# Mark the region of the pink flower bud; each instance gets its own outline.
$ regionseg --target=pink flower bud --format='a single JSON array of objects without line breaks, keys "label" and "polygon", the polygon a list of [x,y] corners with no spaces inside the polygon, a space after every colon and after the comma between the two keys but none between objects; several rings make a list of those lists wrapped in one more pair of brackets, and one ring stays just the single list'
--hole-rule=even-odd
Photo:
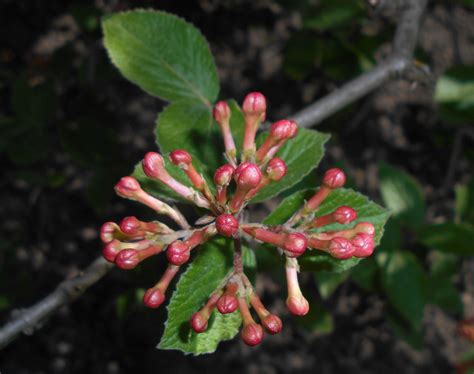
[{"label": "pink flower bud", "polygon": [[298,316],[302,316],[306,315],[309,311],[309,304],[307,300],[303,297],[301,296],[299,297],[293,296],[287,298],[286,303],[288,310],[294,315]]},{"label": "pink flower bud", "polygon": [[191,319],[190,322],[191,327],[196,333],[200,333],[204,332],[207,328],[208,324],[208,318],[200,313],[201,312],[197,312],[193,314]]},{"label": "pink flower bud", "polygon": [[261,320],[264,327],[267,332],[272,335],[280,333],[282,329],[283,325],[281,319],[277,316],[271,314]]},{"label": "pink flower bud", "polygon": [[188,246],[181,241],[175,241],[169,245],[166,252],[167,258],[170,263],[177,266],[181,266],[189,260],[190,256],[190,250]]},{"label": "pink flower bud", "polygon": [[217,169],[214,175],[214,181],[217,187],[218,186],[226,186],[231,182],[234,172],[235,168],[231,165],[229,164],[225,164]]},{"label": "pink flower bud", "polygon": [[262,180],[262,174],[258,166],[251,163],[245,162],[240,165],[235,171],[234,175],[234,179],[237,185],[237,187],[233,197],[229,205],[231,212],[237,212],[248,198],[247,195],[250,191],[258,186]]},{"label": "pink flower bud", "polygon": [[358,233],[351,241],[352,246],[355,248],[354,256],[361,258],[367,257],[373,254],[374,248],[374,241],[373,236],[366,233]]},{"label": "pink flower bud", "polygon": [[270,130],[269,135],[277,141],[293,138],[297,135],[298,131],[298,127],[295,121],[289,120],[281,120],[272,124]]},{"label": "pink flower bud", "polygon": [[114,188],[116,193],[120,196],[126,198],[134,198],[139,191],[141,191],[141,189],[140,185],[136,179],[132,177],[122,177],[119,181],[115,186]]},{"label": "pink flower bud", "polygon": [[266,105],[266,100],[264,95],[258,92],[253,92],[248,94],[245,98],[243,102],[242,108],[245,115],[252,116],[263,116],[262,121],[266,120],[265,119]]},{"label": "pink flower bud", "polygon": [[218,124],[224,123],[228,123],[230,119],[231,115],[231,113],[230,109],[228,105],[225,101],[220,101],[215,104],[213,111],[213,116],[214,118]]},{"label": "pink flower bud", "polygon": [[149,288],[145,293],[143,298],[143,302],[146,307],[154,309],[159,307],[165,300],[165,296],[161,290],[162,289],[156,288]]},{"label": "pink flower bud", "polygon": [[141,222],[135,217],[132,216],[128,217],[124,217],[120,223],[120,229],[125,233],[128,235],[133,235],[138,233],[141,228]]},{"label": "pink flower bud", "polygon": [[118,254],[122,249],[121,242],[115,239],[105,245],[103,248],[102,254],[105,259],[110,262],[113,263],[115,262],[115,259]]},{"label": "pink flower bud", "polygon": [[140,257],[138,253],[140,253],[135,249],[124,249],[118,253],[115,259],[115,262],[118,267],[124,270],[128,270],[132,269],[136,267],[140,261]]},{"label": "pink flower bud", "polygon": [[251,323],[243,327],[241,334],[241,338],[244,343],[249,346],[255,346],[261,343],[263,339],[263,330],[262,326],[256,323]]},{"label": "pink flower bud", "polygon": [[323,178],[323,185],[327,186],[329,188],[334,189],[342,187],[345,183],[346,181],[346,177],[343,171],[337,168],[333,168],[328,170],[327,170]]},{"label": "pink flower bud", "polygon": [[304,297],[301,291],[298,280],[297,275],[297,263],[295,259],[287,259],[286,270],[286,274],[288,290],[288,296],[286,302],[289,311],[293,314],[298,316],[302,316],[307,314],[309,310],[309,303]]},{"label": "pink flower bud", "polygon": [[287,171],[287,167],[285,163],[282,159],[278,158],[273,158],[268,162],[266,170],[266,173],[270,180],[274,181],[278,181],[280,180],[286,175]]},{"label": "pink flower bud", "polygon": [[115,236],[117,232],[121,232],[119,227],[116,223],[112,222],[105,222],[101,227],[100,231],[100,235],[101,241],[105,244],[110,242],[116,238]]},{"label": "pink flower bud", "polygon": [[217,303],[217,307],[218,311],[222,314],[227,314],[232,313],[238,309],[238,301],[236,297],[228,295],[224,295],[219,298],[219,299]]},{"label": "pink flower bud", "polygon": [[291,233],[286,235],[284,243],[285,254],[290,257],[297,257],[303,254],[307,247],[307,240],[304,234],[298,233]]},{"label": "pink flower bud", "polygon": [[355,247],[351,243],[350,241],[344,238],[340,237],[335,237],[337,238],[332,239],[329,246],[328,251],[330,255],[338,259],[346,259],[350,258],[354,255],[355,251]]},{"label": "pink flower bud", "polygon": [[239,223],[238,221],[233,215],[229,214],[223,214],[219,216],[218,216],[216,220],[216,228],[219,233],[224,236],[229,237],[233,237],[238,231],[239,227]]},{"label": "pink flower bud", "polygon": [[357,232],[362,232],[372,236],[376,235],[375,234],[375,229],[374,225],[368,222],[358,222],[354,228],[354,230]]},{"label": "pink flower bud", "polygon": [[335,210],[333,214],[334,218],[335,221],[340,224],[347,224],[353,221],[357,218],[357,212],[353,209],[351,207],[345,206],[341,206]]},{"label": "pink flower bud", "polygon": [[156,179],[161,180],[168,175],[167,171],[166,171],[163,157],[159,153],[153,152],[148,152],[144,157],[142,163],[143,171],[148,177]]},{"label": "pink flower bud", "polygon": [[181,168],[186,169],[191,163],[192,165],[192,158],[190,154],[187,151],[183,150],[174,150],[176,151],[172,151],[169,155],[169,160],[175,165],[180,167]]}]

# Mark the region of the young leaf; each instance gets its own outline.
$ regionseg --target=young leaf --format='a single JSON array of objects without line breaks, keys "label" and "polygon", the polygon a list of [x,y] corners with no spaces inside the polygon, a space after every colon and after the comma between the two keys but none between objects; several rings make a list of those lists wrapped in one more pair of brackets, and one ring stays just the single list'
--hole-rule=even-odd
[{"label": "young leaf", "polygon": [[211,317],[206,333],[197,334],[190,329],[189,320],[193,313],[199,310],[206,302],[211,293],[216,289],[222,280],[230,271],[232,264],[232,253],[230,241],[219,239],[207,243],[199,248],[199,253],[181,276],[168,306],[168,319],[165,324],[165,330],[158,347],[162,349],[179,350],[186,353],[199,354],[214,352],[221,341],[231,339],[236,335],[242,319],[238,311],[231,314],[223,315],[215,311]]},{"label": "young leaf", "polygon": [[[375,241],[376,246],[380,241],[389,213],[383,208],[367,199],[366,197],[350,189],[338,189],[333,191],[321,205],[317,212],[317,215],[324,215],[329,213],[341,205],[346,205],[355,209],[358,214],[358,218],[350,227],[359,222],[369,222],[374,224],[376,232]],[[354,258],[347,260],[338,260],[320,251],[307,251],[306,254],[299,258],[299,262],[304,270],[335,272],[342,272],[356,265],[361,259]],[[284,224],[304,203],[305,199],[309,198],[314,194],[314,190],[307,190],[305,191],[300,191],[284,199],[278,207],[264,220],[263,224],[273,225]],[[339,230],[347,227],[339,224],[332,224],[324,228],[330,230]]]},{"label": "young leaf", "polygon": [[426,298],[425,293],[425,273],[417,258],[407,251],[397,251],[391,253],[382,275],[382,285],[390,302],[400,315],[414,327],[419,327],[422,321],[425,302]]},{"label": "young leaf", "polygon": [[174,15],[163,12],[148,10],[136,10],[115,14],[104,18],[103,23],[104,43],[110,58],[124,76],[150,94],[168,101],[174,101],[182,99],[192,99],[208,104],[216,99],[219,89],[219,83],[215,64],[207,42],[199,30],[189,23]]},{"label": "young leaf", "polygon": [[425,203],[422,189],[418,182],[408,174],[398,169],[386,164],[381,164],[379,168],[380,186],[382,197],[386,206],[390,209],[394,216],[399,218],[403,222],[411,226],[418,226],[423,222],[425,211]]},{"label": "young leaf", "polygon": [[[288,169],[287,175],[281,181],[272,183],[263,189],[252,199],[252,203],[261,202],[277,195],[281,192],[291,187],[296,184],[313,170],[319,163],[324,153],[324,144],[329,140],[329,135],[318,132],[313,130],[309,130],[300,128],[297,137],[288,141],[280,150],[276,156],[284,160]],[[267,136],[268,132],[265,132],[258,137],[257,144],[261,144]]]},{"label": "young leaf", "polygon": [[336,290],[349,276],[349,272],[336,273],[320,272],[316,272],[313,274],[315,279],[316,285],[322,298],[322,299],[326,299],[330,297]]},{"label": "young leaf", "polygon": [[433,249],[437,249],[444,252],[451,253],[462,256],[470,256],[474,255],[474,226],[466,223],[455,224],[450,222],[426,226],[419,230],[418,235],[421,242],[426,246]]}]

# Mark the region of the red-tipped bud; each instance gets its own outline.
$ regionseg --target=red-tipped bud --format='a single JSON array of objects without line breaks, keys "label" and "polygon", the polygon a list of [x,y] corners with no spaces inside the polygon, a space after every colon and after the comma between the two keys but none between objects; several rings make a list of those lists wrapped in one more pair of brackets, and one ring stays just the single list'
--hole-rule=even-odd
[{"label": "red-tipped bud", "polygon": [[273,335],[281,332],[283,325],[281,320],[278,316],[270,314],[261,321],[265,329],[268,333]]},{"label": "red-tipped bud", "polygon": [[164,174],[168,175],[165,169],[164,161],[163,157],[159,154],[155,152],[148,152],[145,156],[142,162],[143,171],[148,177],[158,179],[162,179]]},{"label": "red-tipped bud", "polygon": [[113,240],[105,245],[103,248],[102,254],[105,259],[110,262],[115,262],[116,257],[121,250],[122,250],[121,243],[117,240]]},{"label": "red-tipped bud", "polygon": [[286,174],[287,172],[287,168],[286,164],[282,159],[278,158],[274,158],[269,161],[266,169],[266,173],[269,179],[273,181],[278,181],[282,179]]},{"label": "red-tipped bud", "polygon": [[238,301],[236,297],[231,295],[224,295],[219,298],[219,299],[217,303],[217,307],[218,311],[222,314],[227,314],[232,313],[238,309]]},{"label": "red-tipped bud", "polygon": [[374,225],[368,222],[359,222],[361,223],[357,223],[353,230],[354,230],[357,232],[362,232],[372,236],[376,235],[375,234],[375,229]]},{"label": "red-tipped bud", "polygon": [[132,216],[128,217],[124,217],[120,223],[120,228],[125,234],[129,235],[133,235],[138,233],[141,227],[141,222],[135,217]]},{"label": "red-tipped bud", "polygon": [[229,164],[225,164],[217,169],[214,175],[214,181],[217,186],[227,186],[231,181],[235,170],[233,166]]},{"label": "red-tipped bud", "polygon": [[122,177],[119,181],[115,186],[114,188],[116,193],[120,196],[126,198],[133,198],[141,189],[140,185],[136,179],[132,177]]},{"label": "red-tipped bud", "polygon": [[218,216],[215,223],[217,231],[222,235],[228,237],[233,237],[238,231],[239,227],[239,223],[238,221],[233,215],[229,214],[223,214],[219,216]]},{"label": "red-tipped bud", "polygon": [[286,301],[286,304],[289,311],[294,315],[298,316],[302,316],[306,315],[309,311],[309,304],[307,300],[303,297],[299,297],[293,296],[295,297],[288,297]]},{"label": "red-tipped bud", "polygon": [[225,101],[218,101],[214,107],[213,112],[213,116],[216,121],[216,122],[220,124],[224,122],[228,122],[230,119],[231,113],[230,109],[228,105]]},{"label": "red-tipped bud", "polygon": [[298,266],[296,260],[289,258],[286,265],[286,274],[288,290],[288,296],[286,300],[286,304],[290,312],[295,315],[299,316],[303,316],[307,314],[309,310],[309,304],[303,295],[300,288],[297,275],[298,270],[297,269]]},{"label": "red-tipped bud", "polygon": [[353,221],[357,218],[357,212],[353,209],[351,207],[345,206],[341,206],[335,210],[333,214],[333,215],[335,222],[342,224],[347,224]]},{"label": "red-tipped bud", "polygon": [[165,296],[161,290],[161,289],[157,288],[153,287],[155,288],[151,288],[146,291],[143,298],[143,302],[146,307],[154,309],[159,307],[165,300]]},{"label": "red-tipped bud", "polygon": [[263,339],[263,330],[262,326],[256,323],[251,323],[243,327],[241,334],[241,338],[244,343],[249,346],[255,346],[261,343]]},{"label": "red-tipped bud", "polygon": [[174,150],[176,151],[172,151],[169,155],[169,158],[170,162],[177,166],[181,168],[186,168],[189,166],[188,165],[192,164],[192,158],[190,154],[187,151],[183,150]]},{"label": "red-tipped bud", "polygon": [[234,179],[237,185],[237,187],[248,191],[249,190],[258,186],[262,179],[262,174],[259,167],[253,163],[245,162],[240,165],[235,171],[234,175]]},{"label": "red-tipped bud", "polygon": [[284,243],[285,254],[290,257],[297,257],[303,254],[307,247],[307,239],[304,234],[298,233],[291,233],[286,236]]},{"label": "red-tipped bud", "polygon": [[328,251],[330,255],[336,258],[341,259],[347,259],[352,257],[355,253],[355,248],[350,241],[344,238],[340,237],[335,237],[337,238],[332,239],[329,246]]},{"label": "red-tipped bud", "polygon": [[140,261],[140,259],[139,252],[135,249],[124,249],[118,253],[115,259],[115,262],[118,267],[124,270],[128,270],[132,269],[136,267]]},{"label": "red-tipped bud", "polygon": [[106,222],[101,226],[100,233],[100,237],[102,242],[104,243],[108,243],[114,240],[115,238],[115,233],[119,230],[119,226],[116,223],[112,222]]},{"label": "red-tipped bud", "polygon": [[263,115],[262,121],[265,120],[266,104],[266,99],[264,95],[258,92],[253,92],[248,94],[245,98],[243,102],[242,108],[245,115],[258,116]]},{"label": "red-tipped bud", "polygon": [[190,257],[190,252],[189,248],[186,244],[181,241],[175,241],[169,245],[166,252],[167,258],[169,262],[174,265],[178,266],[182,265],[188,261]]},{"label": "red-tipped bud", "polygon": [[374,241],[373,236],[366,233],[358,233],[351,241],[352,246],[355,248],[354,256],[361,258],[367,257],[373,254],[374,248]]},{"label": "red-tipped bud", "polygon": [[204,332],[207,328],[208,324],[208,319],[203,315],[199,312],[195,312],[197,313],[194,313],[190,321],[190,324],[192,328],[196,333],[200,333]]},{"label": "red-tipped bud", "polygon": [[342,187],[345,183],[346,181],[346,177],[343,171],[337,168],[333,168],[328,170],[327,170],[323,178],[323,185],[327,186],[329,188],[334,189]]},{"label": "red-tipped bud", "polygon": [[285,139],[289,139],[295,137],[298,132],[298,127],[295,121],[287,120],[281,120],[272,124],[270,131],[270,136],[277,141]]}]

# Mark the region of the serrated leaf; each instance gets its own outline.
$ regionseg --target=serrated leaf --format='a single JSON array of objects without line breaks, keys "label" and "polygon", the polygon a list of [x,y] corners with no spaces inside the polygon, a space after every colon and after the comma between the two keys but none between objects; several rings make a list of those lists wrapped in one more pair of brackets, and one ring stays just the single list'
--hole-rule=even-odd
[{"label": "serrated leaf", "polygon": [[423,222],[425,211],[425,203],[422,189],[418,182],[412,177],[399,169],[393,167],[386,164],[381,164],[379,168],[380,186],[381,194],[385,204],[391,211],[395,217],[397,217],[403,222],[411,226],[418,226]]},{"label": "serrated leaf", "polygon": [[136,10],[114,14],[105,18],[102,22],[105,46],[112,61],[126,78],[138,85],[147,92],[168,101],[187,99],[197,100],[207,104],[215,100],[219,90],[219,83],[215,64],[207,42],[199,30],[189,23],[174,15],[159,11],[145,10]]},{"label": "serrated leaf", "polygon": [[450,222],[440,224],[430,225],[424,227],[418,231],[418,235],[421,242],[426,246],[433,249],[437,249],[444,252],[451,253],[462,256],[470,256],[474,255],[474,226],[466,223],[457,224]]},{"label": "serrated leaf", "polygon": [[[253,203],[263,201],[275,196],[296,184],[317,167],[324,153],[324,145],[328,140],[330,136],[313,130],[309,130],[300,128],[297,137],[288,141],[280,150],[276,155],[285,161],[288,171],[284,178],[278,182],[271,183],[260,191],[251,202]],[[265,132],[258,136],[257,144],[261,144],[269,133]]]},{"label": "serrated leaf", "polygon": [[420,326],[423,316],[424,307],[426,299],[425,290],[425,284],[426,278],[422,267],[417,258],[407,251],[397,251],[391,253],[382,275],[382,285],[392,306],[397,310],[400,315],[414,327]]},{"label": "serrated leaf", "polygon": [[[386,210],[370,200],[366,197],[350,189],[336,189],[323,202],[317,212],[317,216],[328,214],[341,205],[346,205],[355,209],[358,214],[357,220],[349,226],[337,224],[332,224],[325,227],[324,230],[338,230],[353,226],[356,222],[368,222],[373,223],[376,231],[375,240],[376,245],[379,243],[383,233],[384,226],[390,214]],[[360,259],[354,258],[346,260],[339,260],[319,251],[308,251],[298,259],[303,270],[316,271],[341,272],[349,269],[359,263]],[[314,194],[315,190],[308,190],[304,191],[300,191],[284,199],[278,207],[265,219],[263,223],[269,225],[275,225],[282,224],[288,220],[299,208],[303,206],[305,200],[310,198]]]},{"label": "serrated leaf", "polygon": [[230,271],[232,264],[232,247],[229,241],[218,239],[207,243],[199,248],[199,253],[181,276],[168,306],[168,319],[165,324],[165,330],[158,347],[162,349],[178,350],[188,353],[196,354],[211,353],[215,351],[220,341],[231,339],[237,334],[241,321],[240,315],[237,311],[231,314],[224,315],[214,312],[210,319],[207,331],[200,334],[195,334],[189,325],[189,320],[194,312],[198,311],[205,303],[210,295]]}]

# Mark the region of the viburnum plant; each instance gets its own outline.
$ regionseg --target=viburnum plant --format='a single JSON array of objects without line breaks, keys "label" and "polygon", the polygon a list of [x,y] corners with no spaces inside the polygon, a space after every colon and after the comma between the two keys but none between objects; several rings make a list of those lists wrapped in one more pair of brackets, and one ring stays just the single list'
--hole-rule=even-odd
[{"label": "viburnum plant", "polygon": [[[214,351],[220,341],[234,337],[242,323],[241,338],[248,345],[257,345],[262,341],[264,333],[275,334],[282,330],[282,321],[264,306],[251,281],[257,268],[255,252],[266,251],[272,246],[286,274],[287,290],[286,306],[293,315],[302,316],[309,312],[309,304],[298,284],[299,269],[334,271],[342,271],[355,265],[363,258],[371,255],[379,240],[388,215],[386,211],[352,190],[343,188],[347,178],[342,170],[333,167],[324,173],[320,187],[314,190],[314,180],[308,176],[320,161],[328,136],[311,130],[299,129],[296,122],[286,119],[274,122],[267,131],[256,134],[267,116],[267,100],[263,94],[256,92],[248,93],[240,107],[233,101],[215,101],[218,93],[217,72],[206,41],[193,26],[174,16],[161,12],[139,10],[113,15],[104,21],[105,44],[112,61],[126,77],[150,93],[172,103],[159,115],[156,134],[160,152],[148,152],[132,176],[123,177],[116,185],[114,190],[121,197],[140,202],[174,223],[172,227],[159,221],[144,222],[133,216],[123,218],[119,223],[107,222],[101,228],[104,257],[122,269],[132,269],[146,259],[163,252],[169,264],[159,281],[145,292],[143,302],[147,307],[157,308],[165,302],[172,281],[183,267],[188,266],[179,281],[168,305],[169,316],[159,348],[176,349],[196,354]],[[262,222],[251,222],[252,204],[267,200],[290,188],[294,191]],[[193,204],[200,218],[191,225],[171,201]]]}]

